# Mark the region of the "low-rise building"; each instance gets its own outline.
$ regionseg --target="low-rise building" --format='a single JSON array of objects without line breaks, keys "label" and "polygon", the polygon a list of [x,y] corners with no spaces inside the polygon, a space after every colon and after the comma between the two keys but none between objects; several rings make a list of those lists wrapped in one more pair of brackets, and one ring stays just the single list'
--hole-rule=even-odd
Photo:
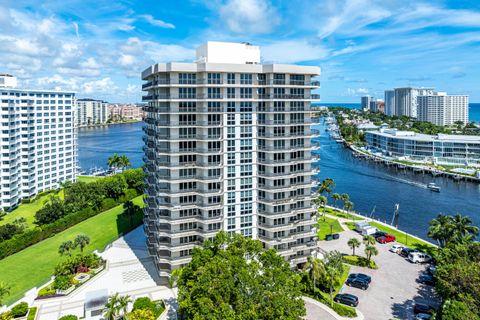
[{"label": "low-rise building", "polygon": [[448,135],[444,134],[432,135],[421,134],[410,131],[401,131],[394,129],[382,129],[379,131],[366,131],[365,136],[367,147],[376,152],[380,152],[389,157],[398,158],[409,160],[426,162],[434,164],[447,165],[456,165],[476,167],[480,167],[480,136]]},{"label": "low-rise building", "polygon": [[109,116],[112,121],[138,120],[142,120],[144,115],[142,107],[134,104],[110,104],[108,107]]},{"label": "low-rise building", "polygon": [[87,99],[78,99],[76,105],[76,119],[78,126],[87,126],[107,123],[108,119],[108,106],[107,102],[101,100]]}]

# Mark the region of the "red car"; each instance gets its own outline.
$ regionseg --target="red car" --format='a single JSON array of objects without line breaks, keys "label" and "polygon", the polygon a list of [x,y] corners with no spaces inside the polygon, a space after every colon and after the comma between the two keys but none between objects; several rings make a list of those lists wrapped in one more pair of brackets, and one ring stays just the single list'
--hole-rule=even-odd
[{"label": "red car", "polygon": [[386,235],[376,238],[377,242],[383,244],[395,241],[396,239],[396,237],[392,235],[388,234],[384,234]]}]

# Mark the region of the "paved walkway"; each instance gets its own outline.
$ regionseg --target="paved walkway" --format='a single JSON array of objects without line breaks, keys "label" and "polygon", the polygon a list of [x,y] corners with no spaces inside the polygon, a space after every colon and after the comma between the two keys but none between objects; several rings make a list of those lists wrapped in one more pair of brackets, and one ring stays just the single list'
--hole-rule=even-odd
[{"label": "paved walkway", "polygon": [[102,253],[100,255],[107,260],[107,269],[86,283],[67,297],[54,298],[34,301],[34,305],[38,307],[38,320],[55,320],[64,315],[71,314],[79,316],[83,316],[83,311],[85,294],[92,291],[103,289],[107,289],[110,295],[117,292],[121,295],[128,295],[134,300],[139,297],[147,296],[153,300],[163,299],[166,300],[167,304],[171,304],[171,313],[174,317],[176,306],[175,296],[176,292],[164,286],[157,285],[158,280],[158,276],[154,266],[153,261],[148,255],[145,244],[145,238],[141,226],[123,237],[113,242],[111,246]]},{"label": "paved walkway", "polygon": [[337,314],[332,310],[323,304],[311,298],[307,297],[302,297],[305,302],[306,311],[306,315],[305,320],[363,320],[364,318],[362,314],[357,310],[357,314],[358,314],[357,318],[348,318],[342,317]]}]

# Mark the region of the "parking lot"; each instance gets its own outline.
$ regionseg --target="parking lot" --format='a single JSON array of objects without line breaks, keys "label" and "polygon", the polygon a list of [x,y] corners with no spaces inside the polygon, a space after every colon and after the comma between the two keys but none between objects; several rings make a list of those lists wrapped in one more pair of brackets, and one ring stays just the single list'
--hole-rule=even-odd
[{"label": "parking lot", "polygon": [[[376,244],[379,254],[373,258],[379,268],[376,270],[353,266],[351,268],[351,273],[362,273],[370,275],[372,279],[370,286],[366,291],[344,285],[341,292],[355,294],[359,299],[358,309],[362,312],[366,319],[376,320],[397,319],[414,319],[413,312],[413,305],[417,302],[438,306],[439,302],[434,292],[433,287],[417,283],[416,280],[421,273],[426,269],[428,265],[417,264],[413,264],[404,258],[395,253],[387,251],[396,242],[385,244]],[[319,242],[320,248],[327,251],[337,250],[343,253],[351,255],[353,251],[348,247],[347,242],[350,238],[355,237],[361,241],[363,237],[351,229],[340,233],[340,240],[326,241]],[[357,255],[365,256],[364,251],[365,246],[363,245],[355,250]]]}]

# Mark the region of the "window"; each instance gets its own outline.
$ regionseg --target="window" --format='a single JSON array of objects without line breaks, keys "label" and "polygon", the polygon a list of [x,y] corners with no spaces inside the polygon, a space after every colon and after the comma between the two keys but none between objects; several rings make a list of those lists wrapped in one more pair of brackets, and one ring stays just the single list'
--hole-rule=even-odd
[{"label": "window", "polygon": [[228,73],[227,76],[227,83],[230,84],[235,84],[235,74],[233,73]]},{"label": "window", "polygon": [[243,84],[252,84],[252,74],[247,74],[243,73],[241,74],[240,75],[240,83]]},{"label": "window", "polygon": [[180,73],[179,76],[179,84],[196,84],[196,74],[192,73]]},{"label": "window", "polygon": [[221,82],[220,77],[221,79],[221,77],[220,73],[208,73],[208,84],[220,84]]}]

